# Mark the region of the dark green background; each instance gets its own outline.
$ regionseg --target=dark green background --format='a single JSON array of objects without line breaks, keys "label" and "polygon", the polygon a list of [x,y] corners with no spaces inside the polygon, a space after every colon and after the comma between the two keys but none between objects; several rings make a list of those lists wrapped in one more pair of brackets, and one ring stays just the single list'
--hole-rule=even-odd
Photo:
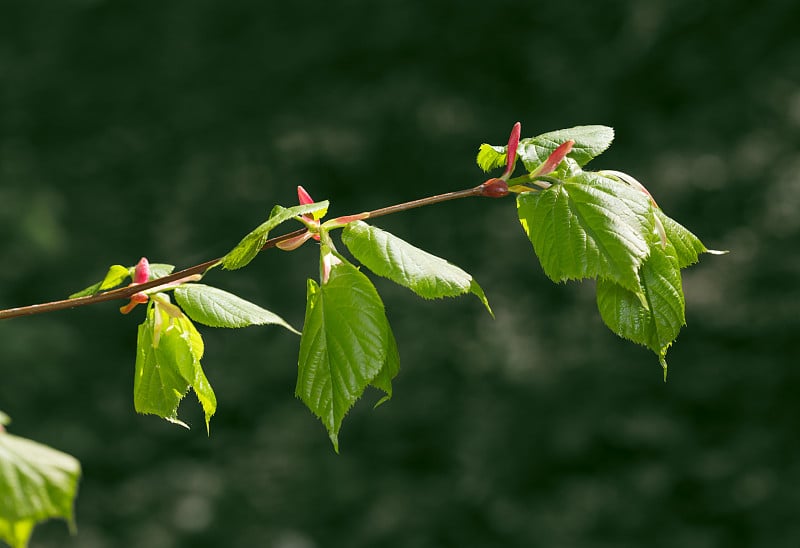
[{"label": "dark green background", "polygon": [[[594,166],[625,170],[646,183],[664,209],[714,247],[733,251],[726,257],[707,257],[684,274],[688,324],[670,354],[670,381],[665,386],[654,355],[611,334],[598,317],[591,283],[554,285],[545,278],[518,223],[512,200],[465,200],[389,218],[377,224],[464,267],[482,283],[498,317],[492,322],[474,297],[431,303],[377,279],[399,344],[403,367],[392,402],[372,412],[377,393],[369,393],[344,423],[339,457],[333,453],[323,427],[293,396],[298,338],[278,328],[203,331],[208,349],[203,364],[221,402],[208,439],[193,395],[180,410],[191,432],[133,411],[132,382],[137,314],[119,316],[116,303],[2,322],[0,329],[0,408],[13,417],[12,431],[75,454],[85,466],[77,509],[78,537],[56,521],[36,529],[33,547],[460,547],[464,546],[627,547],[799,546],[800,542],[800,374],[796,339],[800,322],[800,34],[800,5],[794,0],[707,2],[672,0],[593,2],[344,1],[340,2],[73,2],[2,2],[0,13],[0,308],[58,299],[93,282],[113,263],[133,264],[142,256],[183,267],[222,255],[277,204],[293,205],[298,183],[341,215],[474,185],[486,178],[473,163],[480,142],[503,144],[514,121],[522,121],[523,135],[596,122],[616,127],[616,143]],[[207,279],[302,324],[306,277],[317,274],[313,245],[290,255],[269,251],[240,273],[213,272]]]}]

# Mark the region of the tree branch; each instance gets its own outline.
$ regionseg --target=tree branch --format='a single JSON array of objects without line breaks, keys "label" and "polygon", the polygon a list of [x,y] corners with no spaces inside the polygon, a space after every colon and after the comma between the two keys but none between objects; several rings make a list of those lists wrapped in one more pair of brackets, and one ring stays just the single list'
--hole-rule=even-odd
[{"label": "tree branch", "polygon": [[[128,299],[135,293],[182,279],[195,274],[203,274],[211,268],[219,264],[222,258],[216,258],[157,279],[151,280],[145,283],[119,288],[89,296],[0,310],[0,320],[32,315],[79,307],[119,299]],[[366,212],[366,218],[375,218],[452,200],[484,195],[484,184],[471,188],[423,198]],[[278,243],[304,233],[307,229],[303,228],[269,239],[261,249],[264,250],[273,247]]]}]

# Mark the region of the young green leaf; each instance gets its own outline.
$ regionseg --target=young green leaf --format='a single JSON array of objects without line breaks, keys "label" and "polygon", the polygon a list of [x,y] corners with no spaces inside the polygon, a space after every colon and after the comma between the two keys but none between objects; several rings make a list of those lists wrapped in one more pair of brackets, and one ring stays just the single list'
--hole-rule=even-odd
[{"label": "young green leaf", "polygon": [[230,293],[214,287],[201,284],[193,283],[179,286],[175,289],[174,293],[176,300],[190,318],[199,323],[213,327],[239,328],[254,325],[277,324],[297,334],[300,334],[279,316],[257,305]]},{"label": "young green leaf", "polygon": [[99,292],[113,288],[122,284],[128,277],[132,276],[132,271],[125,267],[120,265],[112,265],[109,269],[104,279],[78,292],[69,295],[69,299],[93,295]]},{"label": "young green leaf", "polygon": [[329,202],[324,201],[315,203],[295,206],[288,208],[280,206],[275,206],[272,211],[268,220],[263,223],[247,235],[229,252],[220,260],[224,269],[233,270],[241,268],[248,264],[259,252],[269,238],[269,232],[282,223],[301,215],[310,214],[321,217],[328,208]]},{"label": "young green leaf", "polygon": [[519,157],[528,171],[535,171],[540,165],[544,163],[553,151],[567,141],[572,140],[574,144],[568,156],[576,161],[579,166],[583,166],[595,157],[599,155],[609,147],[614,137],[614,129],[609,127],[600,125],[592,125],[588,126],[581,126],[549,132],[535,137],[521,140],[518,152]]},{"label": "young green leaf", "polygon": [[478,165],[484,172],[488,172],[496,168],[504,166],[506,163],[506,146],[493,146],[485,143],[480,146],[476,160]]},{"label": "young green leaf", "polygon": [[644,307],[638,296],[629,290],[609,280],[599,279],[597,283],[597,303],[602,319],[611,330],[625,338],[649,348],[658,356],[666,375],[666,352],[677,337],[681,328],[685,323],[685,304],[682,286],[678,256],[675,248],[670,242],[663,249],[659,240],[653,243],[651,253],[640,269],[641,286],[648,307]]},{"label": "young green leaf", "polygon": [[[95,295],[101,291],[105,291],[116,287],[124,283],[126,279],[133,278],[135,266],[127,267],[120,265],[112,265],[109,269],[104,279],[80,291],[69,296],[70,299],[87,296]],[[149,265],[150,271],[150,279],[157,279],[169,275],[174,269],[174,265],[155,263]]]},{"label": "young green leaf", "polygon": [[10,419],[8,415],[1,411],[0,412],[0,426],[5,426],[10,424]]},{"label": "young green leaf", "polygon": [[[387,364],[387,353],[390,349],[389,328],[382,301],[369,279],[354,266],[345,261],[332,265],[327,283],[320,285],[308,279],[306,313],[300,346],[296,394],[323,423],[336,450],[338,453],[338,434],[344,417],[353,404],[359,399],[368,385],[376,381],[382,390],[387,389],[386,376],[375,381]],[[394,367],[393,357],[389,362],[389,368]]]},{"label": "young green leaf", "polygon": [[81,472],[80,464],[74,457],[33,441],[0,431],[0,539],[14,548],[25,548],[35,525],[39,522],[54,518],[62,518],[68,522],[70,529],[74,531],[73,512],[74,501]]},{"label": "young green leaf", "polygon": [[202,338],[188,318],[179,312],[172,316],[170,311],[156,303],[148,309],[146,320],[139,327],[138,333],[134,388],[134,403],[137,413],[154,414],[174,423],[187,427],[177,416],[178,406],[190,387],[194,390],[204,410],[207,430],[211,416],[216,412],[216,400],[214,392],[205,376],[200,363],[204,350]]},{"label": "young green leaf", "polygon": [[375,273],[410,289],[420,296],[429,299],[459,296],[471,292],[478,297],[491,314],[493,314],[483,291],[470,274],[441,258],[426,252],[387,232],[359,221],[347,225],[342,234],[342,240],[356,259]]},{"label": "young green leaf", "polygon": [[519,194],[517,200],[518,214],[522,225],[532,244],[546,274],[555,281],[599,277],[613,281],[641,297],[638,269],[651,250],[647,238],[655,230],[647,196],[623,183],[588,172],[582,172],[561,184],[555,184],[546,190]]}]

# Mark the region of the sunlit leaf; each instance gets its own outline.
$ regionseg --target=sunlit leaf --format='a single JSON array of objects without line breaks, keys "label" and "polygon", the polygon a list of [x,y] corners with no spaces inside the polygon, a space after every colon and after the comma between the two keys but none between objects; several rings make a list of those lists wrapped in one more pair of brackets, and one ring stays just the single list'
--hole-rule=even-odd
[{"label": "sunlit leaf", "polygon": [[506,165],[506,146],[493,146],[485,143],[480,146],[476,160],[478,165],[483,171],[487,172]]},{"label": "sunlit leaf", "polygon": [[555,281],[598,277],[610,280],[641,296],[638,269],[651,250],[648,239],[654,230],[649,201],[646,196],[623,183],[588,172],[582,172],[562,184],[555,184],[546,190],[520,194],[517,199],[518,212],[521,223],[530,240],[546,274]]},{"label": "sunlit leaf", "polygon": [[204,351],[202,338],[188,318],[179,312],[174,316],[164,307],[155,304],[148,309],[146,320],[139,326],[134,387],[134,403],[137,413],[152,414],[188,428],[177,416],[178,406],[190,387],[194,390],[204,410],[207,429],[211,416],[216,412],[216,397],[199,363]]},{"label": "sunlit leaf", "polygon": [[176,300],[190,318],[199,323],[213,327],[239,328],[254,325],[277,324],[297,334],[300,334],[279,316],[257,305],[218,288],[201,284],[194,283],[181,285],[174,290]]},{"label": "sunlit leaf", "polygon": [[549,132],[532,138],[521,139],[519,147],[518,155],[528,171],[534,171],[562,144],[570,139],[575,142],[568,156],[577,162],[580,167],[584,165],[607,149],[615,137],[613,128],[600,125],[590,125],[588,126],[581,126]]},{"label": "sunlit leaf", "polygon": [[[391,371],[379,380],[375,381],[387,363],[387,352],[390,352],[389,327],[381,300],[369,279],[350,263],[344,262],[332,266],[328,281],[320,286],[312,280],[308,281],[307,307],[300,347],[296,394],[323,423],[335,448],[338,453],[338,434],[345,414],[361,396],[368,385],[377,382],[382,390],[386,390]],[[390,359],[390,368],[394,362]]]},{"label": "sunlit leaf", "polygon": [[658,241],[654,241],[650,255],[642,265],[640,271],[641,287],[648,307],[643,305],[638,296],[629,290],[611,281],[602,279],[597,281],[597,303],[601,316],[608,327],[620,336],[647,347],[657,354],[662,364],[666,369],[665,354],[678,335],[680,330],[685,323],[685,304],[678,257],[674,246],[669,242],[664,249]]},{"label": "sunlit leaf", "polygon": [[75,298],[93,295],[99,292],[113,288],[120,285],[128,278],[132,276],[132,272],[128,268],[121,265],[112,265],[109,269],[104,279],[88,287],[81,291],[71,294],[69,298]]},{"label": "sunlit leaf", "polygon": [[328,201],[317,202],[317,203],[295,206],[288,208],[280,206],[275,206],[272,211],[268,220],[263,223],[247,235],[229,252],[220,260],[224,269],[233,270],[244,267],[257,255],[269,238],[269,232],[282,223],[301,215],[310,214],[316,214],[322,216],[322,212],[328,208]]},{"label": "sunlit leaf", "polygon": [[492,312],[483,291],[470,274],[441,258],[424,251],[385,231],[360,221],[347,224],[342,236],[343,241],[353,255],[373,272],[412,290],[419,296],[429,299],[459,296],[471,292],[478,297],[490,313]]}]

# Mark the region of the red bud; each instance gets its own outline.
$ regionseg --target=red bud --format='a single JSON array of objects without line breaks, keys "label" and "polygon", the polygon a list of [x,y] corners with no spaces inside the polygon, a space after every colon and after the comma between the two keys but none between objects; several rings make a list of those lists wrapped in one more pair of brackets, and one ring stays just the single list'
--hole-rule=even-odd
[{"label": "red bud", "polygon": [[300,205],[305,205],[314,203],[314,202],[309,193],[301,186],[297,187],[298,198]]},{"label": "red bud", "polygon": [[508,184],[504,179],[498,178],[493,178],[488,180],[481,185],[481,196],[495,198],[499,198],[508,195]]},{"label": "red bud", "polygon": [[507,158],[506,165],[506,169],[502,176],[503,179],[507,179],[513,173],[517,157],[517,153],[521,132],[521,126],[520,121],[514,124],[511,132],[506,149]]},{"label": "red bud", "polygon": [[573,140],[568,140],[555,149],[546,160],[534,173],[536,175],[545,175],[554,171],[561,162],[572,149],[575,143]]}]

